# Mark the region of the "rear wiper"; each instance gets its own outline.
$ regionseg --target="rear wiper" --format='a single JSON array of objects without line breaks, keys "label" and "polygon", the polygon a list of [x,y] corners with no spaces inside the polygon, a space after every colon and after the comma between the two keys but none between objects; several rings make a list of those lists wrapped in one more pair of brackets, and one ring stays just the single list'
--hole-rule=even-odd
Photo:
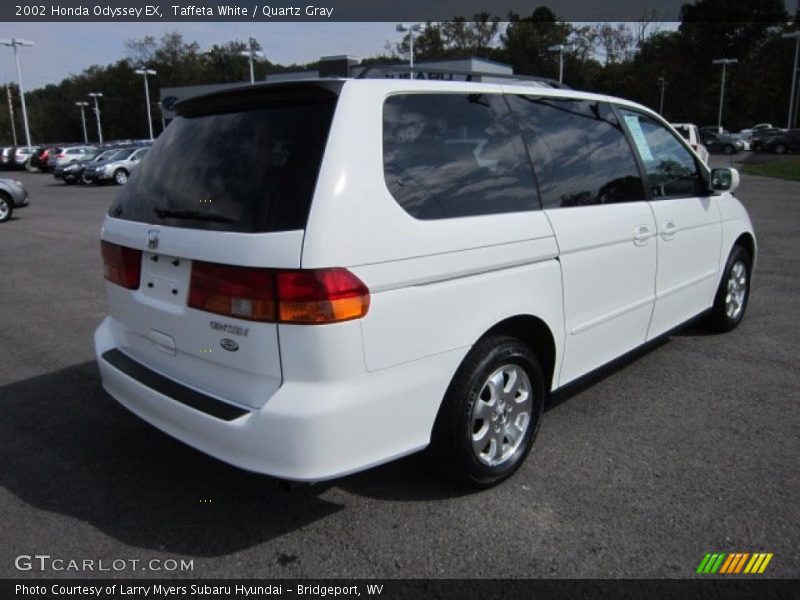
[{"label": "rear wiper", "polygon": [[177,210],[162,208],[154,208],[153,210],[159,218],[172,218],[190,220],[229,223],[236,223],[236,220],[226,216],[212,213],[208,213],[195,210]]}]

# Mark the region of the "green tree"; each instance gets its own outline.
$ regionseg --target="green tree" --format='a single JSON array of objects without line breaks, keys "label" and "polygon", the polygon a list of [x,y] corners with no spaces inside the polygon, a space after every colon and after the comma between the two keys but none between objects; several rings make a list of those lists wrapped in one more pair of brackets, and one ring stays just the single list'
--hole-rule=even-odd
[{"label": "green tree", "polygon": [[529,17],[522,17],[515,13],[509,13],[508,18],[509,23],[501,39],[500,59],[512,65],[517,74],[556,77],[558,72],[557,56],[547,50],[551,45],[566,44],[574,29],[568,24],[560,21],[553,11],[546,7],[537,7]]}]

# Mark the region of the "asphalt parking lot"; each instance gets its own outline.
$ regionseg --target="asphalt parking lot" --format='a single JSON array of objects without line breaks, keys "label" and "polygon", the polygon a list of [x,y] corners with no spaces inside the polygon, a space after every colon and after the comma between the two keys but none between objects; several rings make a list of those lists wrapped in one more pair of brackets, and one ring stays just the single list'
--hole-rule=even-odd
[{"label": "asphalt parking lot", "polygon": [[[535,449],[518,475],[495,489],[470,495],[450,488],[427,472],[424,456],[416,456],[338,481],[286,493],[271,479],[237,470],[182,445],[130,415],[102,391],[93,358],[92,332],[105,313],[98,237],[102,219],[116,188],[64,186],[43,173],[14,173],[29,188],[31,204],[0,230],[0,577],[89,576],[93,573],[17,571],[13,563],[20,554],[45,554],[66,559],[193,559],[194,570],[168,574],[204,578],[243,577],[691,577],[706,552],[774,552],[766,577],[800,577],[800,328],[796,317],[800,292],[800,183],[744,176],[739,193],[754,219],[760,250],[749,312],[742,326],[728,335],[709,335],[696,327],[680,332],[549,408]],[[161,576],[166,573],[130,570],[101,576]]]}]

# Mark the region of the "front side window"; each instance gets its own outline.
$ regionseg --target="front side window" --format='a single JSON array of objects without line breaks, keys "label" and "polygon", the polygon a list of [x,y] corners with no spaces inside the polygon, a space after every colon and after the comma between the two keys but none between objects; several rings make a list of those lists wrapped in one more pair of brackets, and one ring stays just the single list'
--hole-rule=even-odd
[{"label": "front side window", "polygon": [[570,207],[644,200],[644,188],[635,160],[623,129],[611,107],[599,101],[514,95],[508,97],[513,111],[519,120],[530,155],[544,208]]},{"label": "front side window", "polygon": [[624,120],[644,165],[653,198],[685,197],[703,195],[705,187],[703,176],[691,152],[665,127],[654,119],[644,114],[624,109],[620,109]]},{"label": "front side window", "polygon": [[383,120],[383,157],[385,182],[394,199],[412,216],[419,219],[438,219],[533,210],[538,208],[531,172],[521,139],[502,96],[498,94],[403,94],[389,97],[385,102]]}]

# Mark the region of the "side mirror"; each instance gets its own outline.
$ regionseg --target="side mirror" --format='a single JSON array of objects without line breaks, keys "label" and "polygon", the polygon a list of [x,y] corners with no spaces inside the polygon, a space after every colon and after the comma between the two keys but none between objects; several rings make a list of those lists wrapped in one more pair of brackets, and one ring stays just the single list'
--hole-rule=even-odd
[{"label": "side mirror", "polygon": [[716,168],[711,171],[710,184],[712,190],[718,192],[724,192],[726,191],[731,193],[735,192],[739,185],[740,181],[738,170],[734,168]]}]

